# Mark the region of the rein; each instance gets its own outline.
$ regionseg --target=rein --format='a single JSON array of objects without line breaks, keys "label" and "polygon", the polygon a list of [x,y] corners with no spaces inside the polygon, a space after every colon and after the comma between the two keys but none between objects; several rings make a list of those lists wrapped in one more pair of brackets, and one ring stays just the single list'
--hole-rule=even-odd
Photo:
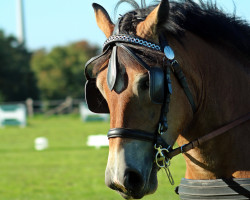
[{"label": "rein", "polygon": [[182,145],[182,146],[177,148],[170,152],[168,152],[166,156],[171,159],[172,158],[182,153],[185,153],[190,150],[200,146],[204,143],[226,132],[232,129],[249,120],[250,120],[250,113],[249,113],[244,116],[240,117],[239,119],[235,120],[228,124],[218,129],[207,134],[206,135],[199,138],[190,142],[187,144]]}]

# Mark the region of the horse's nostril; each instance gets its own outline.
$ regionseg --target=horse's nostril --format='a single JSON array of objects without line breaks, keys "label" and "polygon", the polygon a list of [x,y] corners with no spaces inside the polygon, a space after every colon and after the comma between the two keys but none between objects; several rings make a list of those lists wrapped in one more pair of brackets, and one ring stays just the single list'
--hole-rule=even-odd
[{"label": "horse's nostril", "polygon": [[141,174],[138,172],[134,170],[127,170],[127,171],[125,176],[124,185],[127,190],[134,191],[141,191],[144,187],[144,183],[145,183]]}]

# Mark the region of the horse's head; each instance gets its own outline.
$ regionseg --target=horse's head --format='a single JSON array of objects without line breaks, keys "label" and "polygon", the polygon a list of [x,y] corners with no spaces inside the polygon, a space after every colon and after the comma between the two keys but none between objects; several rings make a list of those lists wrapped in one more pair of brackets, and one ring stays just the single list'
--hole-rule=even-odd
[{"label": "horse's head", "polygon": [[[192,115],[192,110],[185,94],[178,83],[177,79],[173,78],[171,85],[170,76],[170,71],[171,63],[174,67],[173,57],[173,53],[164,35],[161,34],[161,29],[168,20],[169,2],[164,0],[158,6],[127,13],[118,20],[117,24],[113,24],[104,8],[97,4],[93,4],[94,9],[98,26],[104,33],[108,39],[105,43],[103,53],[89,61],[86,66],[86,74],[88,81],[86,85],[86,92],[88,105],[91,110],[98,113],[110,113],[110,130],[108,134],[109,140],[109,156],[106,171],[105,181],[109,187],[120,192],[124,198],[141,198],[147,194],[153,193],[157,187],[157,172],[159,168],[155,162],[155,152],[154,145],[157,141],[161,144],[167,142],[170,149],[178,136],[177,132],[181,130],[183,126],[189,122]],[[169,133],[161,137],[158,133],[166,132],[167,128]],[[166,117],[168,113],[169,124],[168,128]],[[170,102],[170,95],[174,91]]]}]

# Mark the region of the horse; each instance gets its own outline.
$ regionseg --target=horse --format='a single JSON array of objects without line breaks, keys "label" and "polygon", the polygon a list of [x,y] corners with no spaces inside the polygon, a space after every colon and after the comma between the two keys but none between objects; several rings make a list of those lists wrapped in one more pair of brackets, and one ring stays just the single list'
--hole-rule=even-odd
[{"label": "horse", "polygon": [[[101,5],[93,4],[97,25],[107,38],[103,47],[103,52],[90,60],[85,66],[85,73],[87,80],[85,88],[86,100],[90,110],[97,113],[110,113],[110,129],[108,133],[109,143],[109,153],[105,175],[105,182],[108,187],[119,192],[126,199],[139,199],[149,194],[153,194],[157,188],[157,173],[161,168],[165,170],[172,184],[173,178],[169,169],[170,159],[181,152],[186,162],[186,172],[177,192],[185,199],[210,199],[230,198],[250,198],[250,161],[249,157],[250,149],[250,125],[249,120],[250,100],[250,26],[246,21],[235,16],[227,14],[219,9],[213,1],[196,3],[192,0],[174,1],[162,0],[155,5],[146,6],[143,0],[140,7],[134,0],[127,1],[134,6],[134,10],[120,16],[117,22],[113,23],[108,13]],[[176,150],[172,148],[176,141],[179,146]]]}]

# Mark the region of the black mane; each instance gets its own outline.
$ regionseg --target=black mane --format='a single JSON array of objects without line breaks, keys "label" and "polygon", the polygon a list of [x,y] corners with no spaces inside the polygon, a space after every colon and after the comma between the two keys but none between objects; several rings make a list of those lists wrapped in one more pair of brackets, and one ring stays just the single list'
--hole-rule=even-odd
[{"label": "black mane", "polygon": [[[231,46],[234,47],[242,53],[250,57],[250,27],[248,22],[238,17],[234,14],[228,14],[219,9],[217,5],[210,0],[206,4],[201,0],[199,5],[192,0],[181,0],[179,1],[170,1],[170,11],[169,18],[164,28],[167,33],[172,35],[179,40],[182,38],[186,31],[189,31],[207,41],[218,44]],[[136,0],[121,0],[117,5],[121,5],[121,2],[125,2],[129,3],[136,9],[124,15],[121,25],[120,29],[125,33],[130,34],[135,34],[135,28],[139,22],[143,20],[152,10],[156,6],[145,7],[139,8],[140,6],[134,2]],[[142,1],[141,5],[145,5],[144,0],[140,0]]]}]

